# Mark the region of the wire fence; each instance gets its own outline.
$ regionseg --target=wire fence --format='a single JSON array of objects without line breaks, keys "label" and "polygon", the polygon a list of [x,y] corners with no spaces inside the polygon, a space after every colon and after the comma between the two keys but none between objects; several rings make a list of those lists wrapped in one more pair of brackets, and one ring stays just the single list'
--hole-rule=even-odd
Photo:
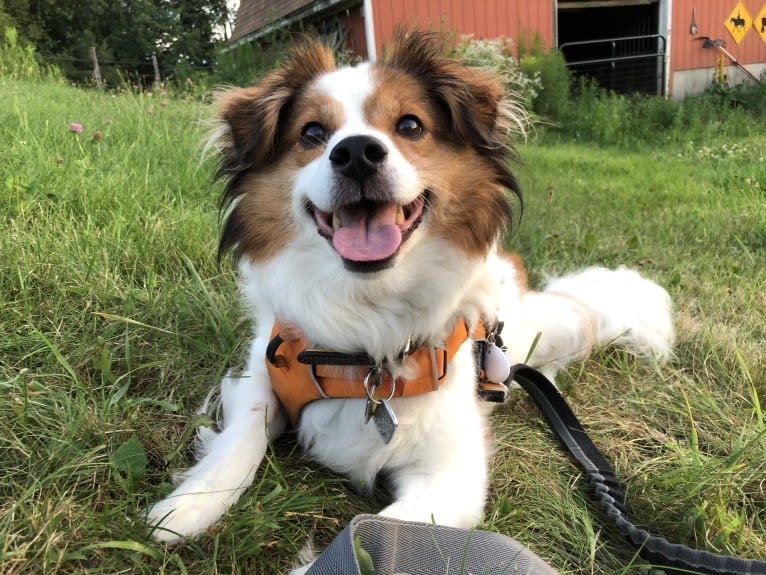
[{"label": "wire fence", "polygon": [[603,88],[621,93],[640,93],[652,95],[664,95],[665,55],[665,38],[658,35],[644,35],[620,38],[614,38],[564,43],[559,48],[564,55],[568,68],[577,75],[590,77]]},{"label": "wire fence", "polygon": [[91,47],[89,58],[66,56],[40,56],[45,63],[58,67],[69,80],[77,85],[90,86],[101,88],[115,87],[128,85],[145,87],[164,82],[171,79],[176,79],[180,72],[194,73],[209,70],[210,66],[202,66],[185,63],[180,65],[176,62],[170,63],[164,62],[155,55],[142,60],[100,58],[97,53],[95,47]]}]

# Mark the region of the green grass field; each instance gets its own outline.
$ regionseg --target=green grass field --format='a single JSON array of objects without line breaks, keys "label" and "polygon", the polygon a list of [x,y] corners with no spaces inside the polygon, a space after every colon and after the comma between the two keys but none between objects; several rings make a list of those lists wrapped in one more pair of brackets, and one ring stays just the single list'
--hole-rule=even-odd
[{"label": "green grass field", "polygon": [[[229,262],[216,264],[219,189],[210,186],[213,165],[200,162],[206,109],[197,103],[137,94],[106,95],[61,85],[0,79],[0,392],[0,573],[222,573],[273,574],[282,572],[310,533],[322,547],[357,513],[377,511],[388,498],[384,486],[370,499],[357,496],[352,487],[302,456],[289,435],[278,441],[257,475],[255,485],[207,536],[169,551],[147,539],[139,511],[169,491],[169,471],[188,464],[195,409],[222,373],[239,359],[248,335]],[[728,553],[766,559],[766,130],[747,139],[692,142],[688,145],[627,151],[572,144],[527,143],[519,148],[523,163],[517,171],[526,195],[525,215],[509,242],[525,256],[534,283],[551,274],[591,264],[632,265],[666,286],[674,297],[679,340],[675,360],[659,368],[611,350],[571,368],[562,384],[577,414],[612,461],[625,484],[629,510],[636,521],[671,540]],[[493,417],[497,446],[484,528],[514,536],[565,574],[631,574],[641,565],[590,499],[587,482],[561,451],[532,404],[518,392]],[[83,126],[80,133],[69,130],[73,121]]]}]

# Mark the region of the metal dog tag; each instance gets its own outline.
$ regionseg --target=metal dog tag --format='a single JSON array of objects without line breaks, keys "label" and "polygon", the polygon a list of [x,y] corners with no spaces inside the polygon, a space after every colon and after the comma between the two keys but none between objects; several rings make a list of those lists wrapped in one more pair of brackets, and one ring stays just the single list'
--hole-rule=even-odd
[{"label": "metal dog tag", "polygon": [[382,399],[372,414],[372,418],[379,433],[384,443],[388,444],[393,436],[398,426],[398,420],[387,400]]},{"label": "metal dog tag", "polygon": [[369,423],[370,419],[372,418],[377,409],[380,403],[376,403],[371,397],[367,399],[365,407],[365,424]]}]

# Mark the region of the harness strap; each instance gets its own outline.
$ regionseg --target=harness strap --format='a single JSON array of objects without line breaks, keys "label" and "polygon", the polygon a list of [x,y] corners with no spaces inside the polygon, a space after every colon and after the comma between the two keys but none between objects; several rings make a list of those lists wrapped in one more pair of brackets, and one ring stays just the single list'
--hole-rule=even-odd
[{"label": "harness strap", "polygon": [[[279,322],[275,321],[266,353],[266,364],[274,391],[285,409],[292,424],[297,426],[302,408],[307,404],[318,399],[337,398],[367,398],[364,383],[365,377],[375,365],[375,361],[364,353],[347,354],[328,350],[312,348],[303,335],[293,330],[285,330]],[[446,375],[448,364],[461,345],[471,337],[482,339],[486,337],[486,331],[481,321],[470,335],[465,321],[458,320],[443,347],[422,346],[404,356],[405,364],[414,375],[408,379],[398,377],[393,381],[387,370],[383,370],[379,392],[380,396],[392,398],[417,395],[438,390]]]},{"label": "harness strap", "polygon": [[710,575],[766,575],[766,561],[738,558],[695,549],[668,541],[634,525],[628,518],[624,506],[624,497],[615,474],[611,466],[592,441],[585,430],[553,383],[536,370],[521,363],[512,367],[511,376],[532,398],[547,420],[558,439],[587,475],[599,502],[622,535],[626,537],[637,549],[640,556],[653,564],[673,569],[673,573],[689,573],[689,570]]}]

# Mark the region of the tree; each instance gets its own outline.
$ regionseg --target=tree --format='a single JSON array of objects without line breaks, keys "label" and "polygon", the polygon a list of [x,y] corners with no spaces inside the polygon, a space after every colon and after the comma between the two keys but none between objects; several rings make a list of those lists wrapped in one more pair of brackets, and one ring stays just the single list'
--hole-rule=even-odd
[{"label": "tree", "polygon": [[[95,46],[101,60],[113,61],[129,71],[146,71],[152,55],[157,54],[165,73],[169,73],[180,63],[195,67],[212,65],[215,50],[214,31],[226,22],[229,15],[225,0],[0,0],[0,23],[6,17],[19,28],[20,38],[36,45],[40,53],[49,57],[86,61],[91,46]],[[64,72],[73,72],[63,65]]]},{"label": "tree", "polygon": [[176,19],[176,27],[177,35],[172,45],[173,56],[179,61],[183,61],[194,66],[209,66],[213,61],[215,49],[214,37],[216,28],[223,27],[228,19],[228,8],[225,0],[208,0],[204,3],[197,0],[176,0],[172,2]]}]

